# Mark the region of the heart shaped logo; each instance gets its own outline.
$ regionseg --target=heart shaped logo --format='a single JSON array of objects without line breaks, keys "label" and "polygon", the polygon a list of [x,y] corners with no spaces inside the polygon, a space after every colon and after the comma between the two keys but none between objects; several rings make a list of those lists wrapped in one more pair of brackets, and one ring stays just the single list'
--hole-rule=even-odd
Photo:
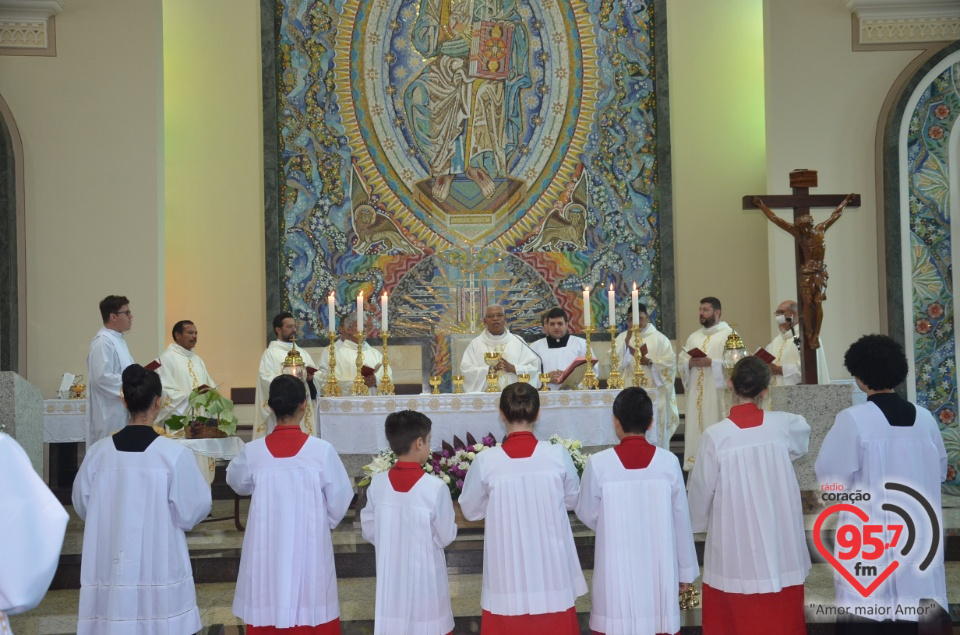
[{"label": "heart shaped logo", "polygon": [[856,579],[852,573],[845,568],[822,542],[821,529],[825,519],[835,513],[845,511],[854,514],[865,523],[869,522],[869,517],[865,511],[853,505],[847,504],[837,504],[824,510],[818,517],[813,530],[815,544],[818,550],[824,557],[862,596],[867,597],[899,567],[899,561],[894,561],[876,577],[870,585],[865,587]]}]

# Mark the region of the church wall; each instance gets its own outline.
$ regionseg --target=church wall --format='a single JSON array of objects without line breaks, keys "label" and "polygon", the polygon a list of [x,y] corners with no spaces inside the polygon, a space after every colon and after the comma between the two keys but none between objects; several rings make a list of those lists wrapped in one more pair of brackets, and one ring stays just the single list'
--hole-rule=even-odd
[{"label": "church wall", "polygon": [[72,0],[57,18],[57,57],[0,56],[0,90],[17,123],[23,140],[26,214],[27,378],[40,388],[45,397],[53,397],[63,371],[86,374],[85,361],[88,344],[101,324],[97,304],[107,294],[128,295],[134,315],[133,329],[127,339],[135,360],[145,362],[157,355],[163,311],[162,182],[163,134],[162,130],[161,3],[157,0]]},{"label": "church wall", "polygon": [[[812,193],[835,194],[854,192],[862,195],[862,208],[849,210],[827,233],[826,261],[830,277],[822,331],[831,379],[850,377],[841,363],[846,348],[862,334],[880,331],[880,283],[877,270],[877,230],[876,133],[882,105],[901,71],[918,55],[920,51],[851,51],[851,11],[835,0],[765,0],[766,49],[767,193],[789,194],[788,173],[798,167],[818,170],[820,186]],[[793,239],[769,223],[766,229],[769,259],[771,307],[757,307],[768,320],[768,336],[776,332],[771,317],[773,304],[796,295]],[[825,219],[831,209],[813,213],[817,223]]]}]

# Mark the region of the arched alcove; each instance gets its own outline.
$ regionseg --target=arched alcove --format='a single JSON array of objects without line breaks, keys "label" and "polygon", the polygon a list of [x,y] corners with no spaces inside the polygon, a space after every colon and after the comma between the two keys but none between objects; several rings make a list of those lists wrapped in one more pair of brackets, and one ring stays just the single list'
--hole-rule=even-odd
[{"label": "arched alcove", "polygon": [[0,317],[0,370],[17,372],[26,375],[25,301],[24,216],[23,153],[20,135],[12,114],[2,96],[0,96],[0,228]]}]

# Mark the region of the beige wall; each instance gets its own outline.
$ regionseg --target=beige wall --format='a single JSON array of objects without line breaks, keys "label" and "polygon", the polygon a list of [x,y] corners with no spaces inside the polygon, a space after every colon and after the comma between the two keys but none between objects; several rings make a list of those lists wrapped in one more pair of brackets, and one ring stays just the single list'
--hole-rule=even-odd
[{"label": "beige wall", "polygon": [[87,345],[101,324],[97,304],[102,297],[115,292],[130,297],[135,322],[128,339],[133,357],[141,362],[156,356],[163,311],[163,256],[162,199],[163,137],[161,113],[161,9],[160,0],[72,0],[57,20],[57,57],[0,57],[0,90],[16,121],[23,140],[26,214],[27,376],[48,397],[54,396],[62,372],[84,373]]},{"label": "beige wall", "polygon": [[215,379],[228,391],[230,387],[256,386],[257,365],[265,343],[265,296],[259,3],[248,0],[164,0],[164,100],[166,135],[166,313],[160,337],[170,342],[170,330],[176,321],[189,318],[197,324],[199,335],[197,350]]},{"label": "beige wall", "polygon": [[[880,331],[877,261],[877,207],[875,167],[875,138],[881,107],[901,71],[920,53],[916,51],[851,51],[851,12],[836,0],[766,0],[767,192],[789,194],[788,172],[798,167],[818,170],[819,186],[813,193],[861,193],[862,208],[848,212],[828,232],[826,261],[830,276],[822,333],[832,378],[849,377],[842,364],[843,353],[860,335]],[[796,295],[792,239],[771,225],[767,229],[768,236],[771,304]],[[827,217],[831,209],[814,213],[817,223]]]}]

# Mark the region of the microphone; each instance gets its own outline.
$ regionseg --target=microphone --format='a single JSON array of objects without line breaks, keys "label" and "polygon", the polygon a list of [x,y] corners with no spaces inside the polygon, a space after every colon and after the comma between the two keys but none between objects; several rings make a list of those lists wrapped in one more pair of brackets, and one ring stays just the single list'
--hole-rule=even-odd
[{"label": "microphone", "polygon": [[795,328],[792,317],[787,316],[786,319],[787,323],[790,324],[790,329],[793,340],[795,345],[800,352],[801,348],[800,337],[795,331]]},{"label": "microphone", "polygon": [[542,357],[533,349],[529,345],[524,339],[514,333],[510,333],[515,337],[529,350],[535,355],[536,355],[540,362],[540,372],[541,374],[545,372]]}]

